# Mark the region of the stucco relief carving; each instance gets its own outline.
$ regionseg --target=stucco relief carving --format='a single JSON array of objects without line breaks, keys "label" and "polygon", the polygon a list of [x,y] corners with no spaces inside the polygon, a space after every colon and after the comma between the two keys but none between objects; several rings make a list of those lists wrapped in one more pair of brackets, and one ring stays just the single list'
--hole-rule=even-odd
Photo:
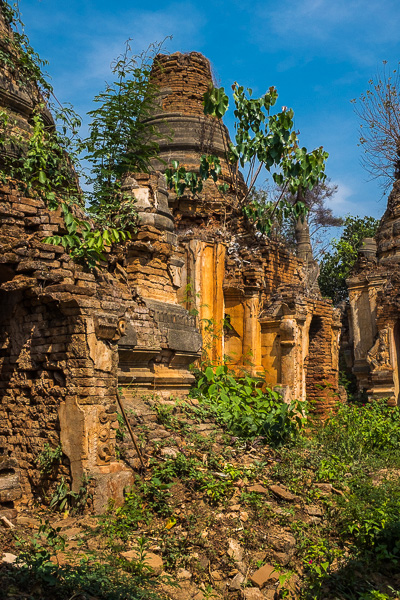
[{"label": "stucco relief carving", "polygon": [[110,462],[114,457],[114,447],[115,431],[118,427],[117,413],[115,405],[109,405],[104,411],[99,414],[98,419],[99,423],[97,432],[98,440],[97,452],[98,454],[98,464],[104,464]]},{"label": "stucco relief carving", "polygon": [[172,281],[173,286],[177,289],[181,288],[182,282],[182,268],[184,265],[184,261],[176,258],[172,258],[168,266],[168,271]]},{"label": "stucco relief carving", "polygon": [[389,328],[385,328],[378,332],[378,336],[374,344],[367,354],[367,361],[372,371],[380,371],[391,370],[392,366],[390,360],[389,337]]},{"label": "stucco relief carving", "polygon": [[295,343],[296,333],[297,329],[297,325],[295,320],[284,316],[280,324],[281,340],[281,344],[283,343],[286,345],[294,345]]}]

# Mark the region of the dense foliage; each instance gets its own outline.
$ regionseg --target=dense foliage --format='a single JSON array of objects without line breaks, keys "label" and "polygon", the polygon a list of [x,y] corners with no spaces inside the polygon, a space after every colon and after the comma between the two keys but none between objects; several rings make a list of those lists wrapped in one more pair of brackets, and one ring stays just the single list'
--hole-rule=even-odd
[{"label": "dense foliage", "polygon": [[231,373],[226,365],[215,367],[208,366],[198,380],[197,386],[193,392],[202,402],[209,407],[219,423],[225,427],[232,434],[241,438],[249,438],[261,436],[270,444],[278,446],[295,437],[301,429],[304,423],[304,406],[299,401],[288,404],[284,403],[279,393],[266,387],[262,380],[246,375],[237,378]]},{"label": "dense foliage", "polygon": [[158,156],[159,147],[155,139],[157,135],[156,129],[145,122],[154,108],[156,88],[150,81],[150,73],[154,57],[160,50],[162,44],[153,44],[139,56],[133,56],[129,40],[127,40],[124,53],[113,63],[112,71],[115,81],[106,85],[106,89],[93,98],[96,108],[88,113],[91,120],[89,127],[89,136],[81,142],[86,153],[85,158],[91,165],[91,171],[88,175],[88,183],[93,186],[93,191],[88,193],[92,213],[95,217],[97,222],[105,227],[116,226],[126,229],[136,228],[137,214],[131,197],[124,198],[121,190],[124,174],[131,172],[148,172],[151,160]]},{"label": "dense foliage", "polygon": [[319,285],[322,294],[332,299],[335,304],[347,298],[348,294],[346,280],[350,275],[357,259],[358,253],[364,238],[374,236],[379,225],[379,221],[372,217],[359,217],[347,216],[344,223],[344,229],[340,238],[331,240],[331,250],[324,253],[320,265]]},{"label": "dense foliage", "polygon": [[[323,425],[319,423],[312,434],[301,438],[296,448],[283,448],[281,452],[282,461],[278,475],[295,491],[304,490],[311,476],[320,482],[330,483],[337,492],[334,500],[326,497],[325,502],[330,515],[328,521],[316,531],[308,528],[298,528],[297,534],[302,541],[305,567],[308,581],[303,597],[312,600],[335,597],[341,599],[371,600],[375,598],[382,600],[397,596],[394,590],[382,594],[379,590],[379,582],[388,581],[393,582],[400,563],[400,523],[399,519],[400,503],[399,453],[400,447],[400,408],[390,408],[384,400],[362,405],[343,405]],[[309,490],[315,503],[316,498],[314,491]]]}]

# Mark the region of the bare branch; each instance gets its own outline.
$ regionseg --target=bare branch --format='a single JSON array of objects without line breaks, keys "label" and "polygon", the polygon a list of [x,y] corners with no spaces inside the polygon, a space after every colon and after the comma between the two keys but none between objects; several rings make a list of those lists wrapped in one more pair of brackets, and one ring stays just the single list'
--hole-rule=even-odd
[{"label": "bare branch", "polygon": [[381,178],[381,184],[385,192],[390,188],[392,184],[400,175],[400,72],[396,68],[392,73],[388,73],[385,60],[383,66],[377,76],[369,81],[370,87],[357,101],[353,100],[355,111],[360,121],[360,145],[364,148],[364,153],[361,159],[361,163],[373,179]]}]

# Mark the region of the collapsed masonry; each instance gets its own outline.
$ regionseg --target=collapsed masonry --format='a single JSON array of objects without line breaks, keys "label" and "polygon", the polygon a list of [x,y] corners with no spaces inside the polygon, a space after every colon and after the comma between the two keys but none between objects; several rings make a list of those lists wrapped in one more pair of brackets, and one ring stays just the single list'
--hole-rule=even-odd
[{"label": "collapsed masonry", "polygon": [[364,240],[354,272],[347,282],[349,290],[350,309],[349,314],[350,333],[349,348],[354,347],[354,360],[348,352],[360,391],[364,391],[370,399],[388,398],[390,405],[398,405],[400,396],[400,230],[400,181],[397,180],[388,198],[387,208],[382,218],[375,238],[368,238]]},{"label": "collapsed masonry", "polygon": [[[338,386],[338,357],[339,319],[331,304],[323,300],[316,288],[313,261],[294,257],[280,244],[257,238],[238,212],[234,195],[219,197],[213,185],[207,185],[200,197],[177,198],[167,191],[160,164],[151,175],[136,174],[124,179],[124,191],[134,199],[141,219],[139,233],[108,256],[108,264],[91,270],[76,264],[62,247],[42,243],[46,236],[66,233],[60,212],[49,211],[42,199],[23,196],[16,180],[0,185],[0,390],[0,505],[10,509],[44,492],[61,476],[77,491],[83,474],[91,475],[94,488],[94,511],[101,512],[110,496],[122,502],[123,488],[132,482],[132,471],[115,456],[118,386],[122,387],[126,405],[134,407],[135,397],[154,392],[165,396],[186,394],[194,380],[188,366],[201,356],[202,338],[197,325],[207,322],[218,330],[207,350],[216,363],[226,356],[232,365],[264,373],[268,385],[281,385],[291,397],[315,399],[320,413],[332,406]],[[209,62],[199,53],[178,54],[160,57],[152,75],[160,90],[160,111],[152,118],[164,135],[160,141],[161,159],[177,159],[190,168],[197,166],[200,155],[206,151],[221,156],[225,181],[231,176],[223,157],[228,131],[202,112],[202,96],[211,78]],[[18,128],[28,136],[32,130],[31,117],[38,98],[34,88],[22,87],[11,72],[4,72],[0,80],[0,107],[16,120]],[[63,463],[54,477],[41,478],[37,460],[46,442],[54,447],[62,443]],[[193,303],[197,305],[199,317],[192,316]]]}]

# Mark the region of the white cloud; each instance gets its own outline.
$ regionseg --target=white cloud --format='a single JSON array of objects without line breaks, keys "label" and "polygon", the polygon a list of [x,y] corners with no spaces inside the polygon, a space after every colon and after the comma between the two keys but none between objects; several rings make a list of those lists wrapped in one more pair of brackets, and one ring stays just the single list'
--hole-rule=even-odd
[{"label": "white cloud", "polygon": [[[205,25],[207,21],[203,13],[191,0],[187,2],[180,0],[146,7],[146,3],[126,3],[126,8],[122,7],[117,11],[110,9],[104,11],[104,5],[93,3],[73,11],[71,16],[65,7],[52,6],[48,13],[37,8],[39,16],[31,6],[25,9],[27,25],[30,31],[45,45],[45,31],[49,31],[54,45],[60,42],[60,52],[55,48],[51,63],[51,70],[54,74],[54,86],[60,96],[65,100],[78,96],[89,98],[104,87],[104,82],[111,78],[110,63],[123,52],[125,40],[132,38],[133,53],[138,54],[147,48],[151,43],[164,40],[167,36],[173,36],[173,40],[165,45],[166,51],[185,51],[198,49],[204,43],[203,34]],[[65,31],[69,34],[64,41]],[[36,39],[34,47],[38,47]],[[43,22],[41,18],[43,12]]]},{"label": "white cloud", "polygon": [[[379,192],[372,197],[368,194],[369,182],[363,181],[356,177],[351,184],[342,180],[331,181],[331,183],[338,186],[338,191],[331,199],[326,202],[327,207],[331,209],[336,216],[357,215],[361,217],[368,216],[374,216],[376,219],[381,217],[386,207],[386,198],[382,196]],[[365,198],[363,202],[359,202],[362,195]]]},{"label": "white cloud", "polygon": [[[376,53],[385,47],[397,45],[400,22],[400,7],[397,0],[382,0],[378,3],[367,0],[303,0],[296,2],[292,0],[284,0],[278,4],[270,2],[257,5],[255,10],[257,19],[255,26],[257,38],[259,45],[269,50],[282,46],[286,49],[306,49],[319,55],[334,55],[339,58],[348,57],[360,64],[373,64],[376,60]],[[304,61],[304,55],[300,58]]]},{"label": "white cloud", "polygon": [[[122,52],[124,43],[128,38],[132,38],[132,45],[134,52],[139,53],[144,50],[153,42],[161,42],[168,36],[173,36],[172,42],[167,42],[165,47],[169,50],[185,50],[189,48],[193,50],[202,43],[202,28],[205,23],[205,19],[193,3],[179,2],[174,2],[163,6],[161,10],[144,10],[126,11],[123,21],[119,18],[114,21],[105,20],[102,27],[98,27],[99,35],[90,35],[87,54],[84,58],[87,70],[87,76],[91,78],[108,77],[110,62]],[[179,20],[175,16],[179,14]]]},{"label": "white cloud", "polygon": [[355,205],[350,199],[355,196],[353,189],[348,185],[343,182],[339,181],[332,181],[331,183],[338,186],[338,190],[334,196],[326,202],[328,208],[331,208],[335,215],[340,216],[350,213],[354,212]]}]

